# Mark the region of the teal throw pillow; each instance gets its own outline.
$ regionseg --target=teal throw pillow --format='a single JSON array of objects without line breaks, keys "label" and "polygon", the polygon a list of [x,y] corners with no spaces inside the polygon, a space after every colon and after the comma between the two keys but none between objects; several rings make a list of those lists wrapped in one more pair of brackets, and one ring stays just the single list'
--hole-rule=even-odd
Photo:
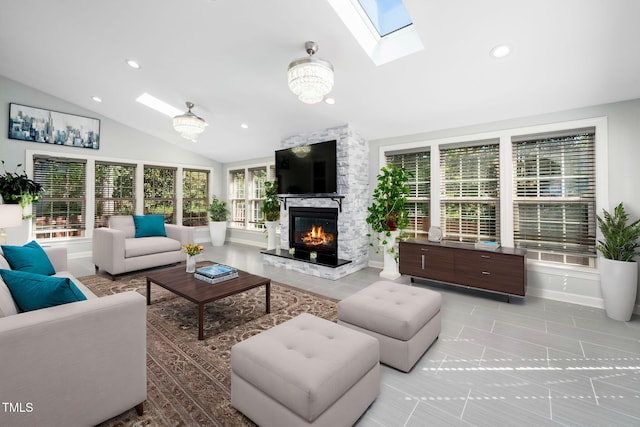
[{"label": "teal throw pillow", "polygon": [[36,242],[36,241],[32,241],[22,246],[16,246],[2,245],[2,250],[12,270],[22,271],[46,275],[51,275],[55,274],[55,269],[43,248]]},{"label": "teal throw pillow", "polygon": [[135,237],[146,237],[159,236],[166,237],[164,219],[164,215],[134,215],[135,231]]},{"label": "teal throw pillow", "polygon": [[23,312],[35,310],[77,301],[86,300],[86,296],[81,292],[69,278],[61,277],[49,276],[20,271],[0,269],[0,275],[9,289],[14,300],[19,309]]}]

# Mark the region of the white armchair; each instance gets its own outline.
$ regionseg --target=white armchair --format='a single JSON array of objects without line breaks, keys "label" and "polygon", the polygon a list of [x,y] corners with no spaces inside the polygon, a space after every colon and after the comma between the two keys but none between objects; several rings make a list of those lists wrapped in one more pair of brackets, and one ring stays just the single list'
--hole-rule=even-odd
[{"label": "white armchair", "polygon": [[109,228],[98,228],[94,230],[92,246],[93,246],[93,262],[97,271],[102,268],[114,278],[117,274],[182,262],[186,256],[182,251],[182,246],[193,242],[193,229],[186,226],[170,224],[165,224],[166,237],[157,236],[149,237],[135,237],[135,227],[132,215],[114,216],[109,219]]}]

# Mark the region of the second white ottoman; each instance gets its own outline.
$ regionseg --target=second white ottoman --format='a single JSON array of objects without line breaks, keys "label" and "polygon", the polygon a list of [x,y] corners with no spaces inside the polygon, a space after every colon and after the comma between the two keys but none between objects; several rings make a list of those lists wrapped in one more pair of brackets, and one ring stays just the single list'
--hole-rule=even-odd
[{"label": "second white ottoman", "polygon": [[338,323],[377,338],[380,344],[380,361],[401,371],[408,372],[439,335],[441,328],[441,294],[430,290],[388,281],[378,281],[339,302],[338,307]]}]

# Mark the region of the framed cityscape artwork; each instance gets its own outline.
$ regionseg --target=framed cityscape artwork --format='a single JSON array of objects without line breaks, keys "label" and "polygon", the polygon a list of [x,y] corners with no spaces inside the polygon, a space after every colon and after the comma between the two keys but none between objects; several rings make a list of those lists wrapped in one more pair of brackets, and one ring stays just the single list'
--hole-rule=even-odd
[{"label": "framed cityscape artwork", "polygon": [[10,103],[9,120],[9,138],[19,140],[92,149],[99,149],[100,141],[100,120],[96,119],[39,108]]}]

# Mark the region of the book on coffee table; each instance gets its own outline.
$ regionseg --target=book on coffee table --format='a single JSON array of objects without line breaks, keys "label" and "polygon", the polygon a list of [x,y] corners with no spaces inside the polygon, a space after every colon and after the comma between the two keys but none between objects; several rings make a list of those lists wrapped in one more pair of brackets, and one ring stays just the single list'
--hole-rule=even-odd
[{"label": "book on coffee table", "polygon": [[194,274],[194,278],[204,281],[208,283],[213,284],[223,281],[232,279],[238,277],[238,273],[237,269],[221,264],[214,264],[214,265],[198,268]]},{"label": "book on coffee table", "polygon": [[238,273],[233,273],[220,276],[213,278],[207,276],[201,275],[196,272],[194,275],[194,278],[205,282],[210,284],[214,284],[228,280],[238,277]]}]

